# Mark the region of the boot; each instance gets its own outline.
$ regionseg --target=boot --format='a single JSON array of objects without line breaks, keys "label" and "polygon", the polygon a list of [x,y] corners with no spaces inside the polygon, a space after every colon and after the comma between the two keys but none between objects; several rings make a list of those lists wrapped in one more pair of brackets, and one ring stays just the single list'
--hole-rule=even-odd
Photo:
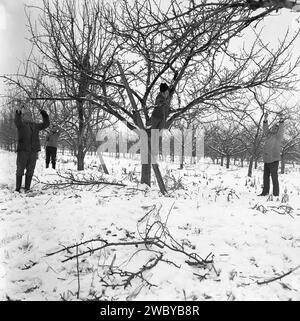
[{"label": "boot", "polygon": [[30,189],[30,187],[32,179],[32,175],[26,175],[25,178],[25,191],[29,191]]},{"label": "boot", "polygon": [[52,163],[52,168],[55,169],[56,167],[56,163]]},{"label": "boot", "polygon": [[21,187],[22,183],[22,175],[16,175],[16,191],[19,192],[20,192]]},{"label": "boot", "polygon": [[257,195],[258,196],[267,196],[269,194],[267,193],[262,192],[261,194]]},{"label": "boot", "polygon": [[46,163],[46,168],[49,168],[49,163]]}]

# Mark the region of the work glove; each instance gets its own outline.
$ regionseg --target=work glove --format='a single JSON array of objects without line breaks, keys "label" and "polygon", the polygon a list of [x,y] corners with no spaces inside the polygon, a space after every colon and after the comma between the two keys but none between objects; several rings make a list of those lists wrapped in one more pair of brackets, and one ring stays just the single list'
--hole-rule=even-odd
[{"label": "work glove", "polygon": [[46,111],[45,110],[41,110],[40,113],[42,116],[43,117],[47,117],[48,115]]},{"label": "work glove", "polygon": [[283,112],[279,112],[278,114],[279,120],[279,122],[283,122],[289,118],[288,115]]}]

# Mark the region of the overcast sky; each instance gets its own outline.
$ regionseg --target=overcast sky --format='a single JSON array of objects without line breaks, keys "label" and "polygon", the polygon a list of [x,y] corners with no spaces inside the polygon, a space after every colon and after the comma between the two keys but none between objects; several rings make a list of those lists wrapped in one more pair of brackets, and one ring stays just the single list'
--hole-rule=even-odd
[{"label": "overcast sky", "polygon": [[2,74],[14,70],[17,64],[17,59],[21,58],[25,51],[26,42],[25,38],[26,32],[26,21],[23,6],[23,1],[19,0],[0,0],[0,39],[1,43],[0,56],[0,73]]},{"label": "overcast sky", "polygon": [[[24,4],[40,4],[42,0],[0,0],[0,71],[0,75],[12,73],[16,72],[18,66],[21,60],[27,55],[30,50],[30,45],[26,38],[28,36],[26,24],[27,24],[24,8]],[[264,21],[264,39],[269,41],[273,46],[284,33],[289,28],[295,30],[300,27],[300,13],[295,13],[283,8],[278,14],[278,16],[266,18]],[[298,39],[296,43],[295,52],[300,53],[300,39]],[[4,88],[2,80],[0,78],[0,95],[4,94]]]},{"label": "overcast sky", "polygon": [[[25,0],[0,0],[0,41],[1,45],[0,52],[0,75],[12,73],[16,72],[19,63],[26,54],[30,48],[30,44],[25,38],[28,37],[26,25],[27,24],[24,9],[24,4],[29,2]],[[0,95],[4,94],[4,87],[3,82],[0,78]]]}]

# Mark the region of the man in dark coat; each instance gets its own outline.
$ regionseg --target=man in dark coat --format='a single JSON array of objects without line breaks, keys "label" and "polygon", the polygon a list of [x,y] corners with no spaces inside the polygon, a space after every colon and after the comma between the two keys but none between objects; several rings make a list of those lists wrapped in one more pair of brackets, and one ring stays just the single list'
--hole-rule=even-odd
[{"label": "man in dark coat", "polygon": [[26,111],[16,110],[15,119],[15,124],[18,130],[17,162],[16,181],[16,191],[20,192],[21,187],[22,183],[22,178],[24,174],[24,170],[26,169],[25,182],[25,190],[29,192],[31,183],[35,168],[37,157],[38,159],[38,152],[41,150],[39,136],[39,131],[46,129],[49,125],[49,117],[46,111],[42,110],[40,112],[43,119],[43,123],[37,123],[33,122],[32,117],[30,111]]},{"label": "man in dark coat", "polygon": [[55,125],[51,128],[51,129],[49,134],[46,137],[46,168],[50,167],[49,166],[50,160],[51,158],[52,168],[55,169],[56,165],[56,158],[57,152],[58,140],[60,133],[59,127]]},{"label": "man in dark coat", "polygon": [[273,196],[279,196],[279,190],[278,171],[279,161],[281,157],[281,151],[284,129],[284,120],[282,114],[278,115],[280,116],[279,124],[275,124],[269,129],[268,122],[268,114],[266,114],[264,119],[263,126],[263,132],[265,136],[265,140],[263,148],[264,173],[263,176],[263,192],[258,196],[264,196],[269,194],[270,184],[270,177],[271,175],[273,186]]},{"label": "man in dark coat", "polygon": [[160,91],[156,98],[155,105],[151,118],[152,129],[161,129],[166,128],[166,122],[170,112],[170,91],[169,87],[166,83],[162,83],[160,86]]}]

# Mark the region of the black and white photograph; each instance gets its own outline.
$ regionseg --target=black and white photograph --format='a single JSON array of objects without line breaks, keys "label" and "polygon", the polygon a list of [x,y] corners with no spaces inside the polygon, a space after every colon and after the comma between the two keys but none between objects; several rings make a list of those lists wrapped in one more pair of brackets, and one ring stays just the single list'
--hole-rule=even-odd
[{"label": "black and white photograph", "polygon": [[[209,301],[300,301],[300,0],[0,0],[0,301],[101,301],[107,304],[98,306],[97,316],[116,316],[130,320],[135,314],[200,317],[199,302]],[[123,302],[132,304],[139,301],[147,302],[143,311],[114,305]],[[166,301],[173,302],[172,306],[158,304]]]}]

